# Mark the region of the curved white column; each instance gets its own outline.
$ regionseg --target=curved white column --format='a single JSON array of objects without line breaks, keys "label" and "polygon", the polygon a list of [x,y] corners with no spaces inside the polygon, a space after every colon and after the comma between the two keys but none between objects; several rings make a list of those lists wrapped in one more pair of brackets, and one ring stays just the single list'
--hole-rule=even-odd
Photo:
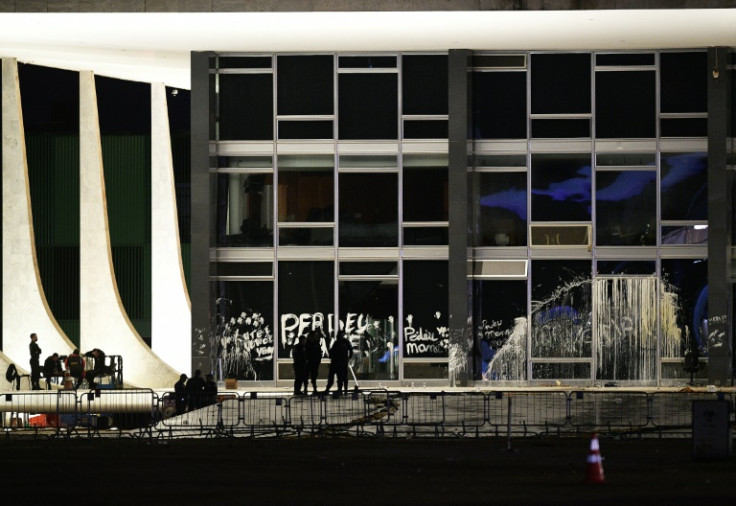
[{"label": "curved white column", "polygon": [[12,58],[3,58],[2,63],[2,184],[3,297],[2,301],[3,317],[3,351],[8,358],[22,368],[28,369],[30,360],[29,345],[31,332],[37,333],[39,338],[38,344],[44,350],[41,359],[55,352],[66,355],[74,347],[54,317],[48,305],[40,278],[36,254],[21,102],[17,66],[17,61]]},{"label": "curved white column", "polygon": [[152,232],[151,236],[152,276],[152,350],[164,361],[178,371],[191,375],[191,306],[182,264],[177,213],[175,185],[167,103],[166,88],[163,83],[152,83],[151,88],[151,151],[151,206]]},{"label": "curved white column", "polygon": [[125,383],[142,387],[172,387],[180,375],[154,354],[138,334],[128,317],[120,298],[113,267],[107,215],[106,197],[94,73],[80,71],[80,274],[80,338],[82,350],[86,351],[95,347],[102,349],[109,355],[119,355],[123,357]]}]

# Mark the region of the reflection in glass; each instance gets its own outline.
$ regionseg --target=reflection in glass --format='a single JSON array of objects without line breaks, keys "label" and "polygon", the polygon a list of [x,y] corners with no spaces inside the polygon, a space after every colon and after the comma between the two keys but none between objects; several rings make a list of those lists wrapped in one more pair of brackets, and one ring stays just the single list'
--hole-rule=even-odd
[{"label": "reflection in glass", "polygon": [[531,161],[532,195],[532,221],[590,221],[591,191],[591,156],[586,154],[534,154]]},{"label": "reflection in glass", "polygon": [[596,244],[601,245],[641,246],[656,245],[656,171],[597,171],[596,176]]},{"label": "reflection in glass", "polygon": [[693,225],[691,226],[663,226],[661,233],[661,243],[664,245],[672,245],[676,244],[683,245],[690,244],[694,245],[699,244],[707,244],[708,238],[708,225]]},{"label": "reflection in glass", "polygon": [[216,222],[217,238],[217,246],[273,246],[273,174],[254,174],[220,173],[217,176],[218,205]]},{"label": "reflection in glass", "polygon": [[484,172],[475,174],[479,205],[477,245],[482,246],[522,246],[527,244],[527,209],[526,172],[502,172],[496,173]]},{"label": "reflection in glass", "polygon": [[531,357],[547,358],[558,357],[590,357],[592,352],[591,343],[591,320],[592,310],[591,287],[591,261],[575,260],[553,261],[533,260],[531,271],[532,292],[531,335]]},{"label": "reflection in glass", "polygon": [[341,319],[345,322],[345,329],[346,336],[353,346],[354,353],[351,364],[358,379],[398,379],[398,346],[396,318],[398,307],[398,280],[382,280],[380,281],[340,281],[339,286]]},{"label": "reflection in glass", "polygon": [[274,338],[273,329],[273,281],[219,281],[212,284],[216,295],[216,326],[211,347],[211,370],[217,372],[218,379],[229,378],[264,381],[273,379]]},{"label": "reflection in glass", "polygon": [[404,358],[433,357],[448,357],[449,338],[448,327],[448,261],[405,261],[403,265],[404,269],[403,303],[404,311],[403,334]]},{"label": "reflection in glass", "polygon": [[526,315],[527,281],[500,281],[474,280],[473,285],[473,315],[475,342],[478,351],[473,366],[475,380],[526,380],[527,348],[527,319]]},{"label": "reflection in glass", "polygon": [[398,175],[389,173],[341,173],[339,177],[340,210],[339,223],[339,246],[344,247],[389,247],[398,245]]},{"label": "reflection in glass", "polygon": [[688,153],[684,154],[661,154],[661,220],[707,220],[707,153]]},{"label": "reflection in glass", "polygon": [[329,222],[334,220],[334,177],[332,168],[303,168],[297,169],[280,170],[278,180],[278,222]]},{"label": "reflection in glass", "polygon": [[319,330],[328,338],[333,336],[338,324],[334,318],[334,263],[330,261],[279,261],[278,266],[278,311],[277,334],[279,358],[289,358],[292,345],[297,337],[311,330]]}]

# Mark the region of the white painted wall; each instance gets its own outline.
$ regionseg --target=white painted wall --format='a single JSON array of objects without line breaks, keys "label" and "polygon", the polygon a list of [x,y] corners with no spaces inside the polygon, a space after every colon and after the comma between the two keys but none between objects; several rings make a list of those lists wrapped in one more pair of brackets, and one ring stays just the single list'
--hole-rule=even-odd
[{"label": "white painted wall", "polygon": [[34,331],[39,337],[38,343],[43,352],[40,361],[54,352],[64,355],[69,353],[74,347],[56,320],[48,305],[40,278],[36,254],[21,102],[17,65],[17,60],[5,57],[2,61],[2,192],[3,298],[2,303],[3,317],[3,353],[20,368],[29,369],[30,355],[29,351],[30,335]]},{"label": "white painted wall", "polygon": [[167,104],[166,88],[163,83],[152,83],[151,88],[152,137],[151,142],[151,207],[152,231],[151,238],[152,260],[152,350],[174,369],[191,375],[191,305],[183,271],[177,213],[174,175]]},{"label": "white painted wall", "polygon": [[94,73],[86,71],[80,74],[80,307],[81,350],[86,351],[96,347],[102,349],[109,355],[121,355],[123,359],[125,383],[133,386],[156,388],[173,386],[180,374],[155,355],[138,334],[127,315],[120,298],[113,267],[107,213],[105,186]]}]

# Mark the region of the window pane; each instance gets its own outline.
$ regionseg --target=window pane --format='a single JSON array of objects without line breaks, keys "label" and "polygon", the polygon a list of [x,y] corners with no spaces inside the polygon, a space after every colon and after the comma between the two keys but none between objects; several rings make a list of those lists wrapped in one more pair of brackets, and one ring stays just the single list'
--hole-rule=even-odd
[{"label": "window pane", "polygon": [[311,330],[321,329],[325,336],[332,336],[336,328],[334,317],[334,263],[327,261],[279,261],[278,266],[278,310],[279,318],[277,330],[279,358],[289,358],[291,349],[295,339]]},{"label": "window pane", "polygon": [[532,188],[532,221],[590,221],[591,191],[591,155],[565,154],[534,154],[532,158],[531,166]]},{"label": "window pane", "polygon": [[654,65],[655,61],[654,54],[650,53],[614,53],[610,54],[596,54],[596,65],[601,66],[637,66]]},{"label": "window pane", "polygon": [[339,190],[340,194],[339,211],[339,246],[344,247],[379,247],[398,246],[398,174],[352,174],[342,173],[339,177]]},{"label": "window pane", "polygon": [[531,86],[532,114],[573,113],[591,113],[590,83],[591,79],[590,54],[531,54]]},{"label": "window pane", "polygon": [[219,173],[217,177],[218,204],[216,224],[218,246],[273,246],[273,174],[237,174]]},{"label": "window pane", "polygon": [[473,316],[476,345],[480,351],[474,366],[474,378],[488,380],[526,380],[527,336],[527,320],[526,315],[527,285],[526,281],[473,281]]},{"label": "window pane", "polygon": [[656,245],[656,171],[597,171],[596,176],[596,244],[601,245],[620,245],[633,246]]},{"label": "window pane", "polygon": [[532,122],[532,137],[537,138],[587,138],[591,136],[589,119],[534,119]]},{"label": "window pane", "polygon": [[332,246],[334,242],[333,227],[289,227],[279,226],[279,246]]},{"label": "window pane", "polygon": [[224,74],[219,76],[219,140],[273,140],[273,74]]},{"label": "window pane", "polygon": [[217,313],[216,342],[211,344],[212,356],[211,370],[220,372],[223,377],[260,381],[273,379],[274,336],[273,331],[273,281],[220,281],[213,283],[217,302],[216,307]]},{"label": "window pane", "polygon": [[398,280],[386,280],[382,281],[342,281],[339,285],[341,319],[345,321],[345,335],[353,345],[354,355],[351,361],[354,372],[359,379],[396,379],[398,375],[398,349],[397,330],[395,318],[398,310]]},{"label": "window pane", "polygon": [[278,115],[328,115],[334,113],[334,78],[334,70],[333,55],[314,55],[312,56],[278,56],[277,61],[278,96]]},{"label": "window pane", "polygon": [[527,138],[526,83],[526,72],[474,72],[473,77],[473,138],[478,139],[520,139]]},{"label": "window pane", "polygon": [[478,246],[523,246],[527,244],[527,174],[523,172],[512,172],[508,173],[476,173],[479,198],[478,235]]},{"label": "window pane", "polygon": [[404,123],[404,138],[409,139],[448,139],[448,120],[406,120]]},{"label": "window pane", "polygon": [[601,138],[654,138],[656,134],[656,106],[655,73],[651,71],[617,71],[615,72],[596,72],[596,137]]},{"label": "window pane", "polygon": [[405,245],[447,245],[449,240],[449,234],[448,227],[412,227],[404,226],[403,231],[403,241]]},{"label": "window pane", "polygon": [[663,220],[707,220],[707,153],[690,153],[688,154],[661,154],[661,211]]},{"label": "window pane", "polygon": [[557,357],[591,357],[591,348],[590,320],[591,316],[591,286],[590,282],[591,266],[590,261],[557,261],[535,260],[532,263],[532,297],[531,332],[532,357],[546,358]]},{"label": "window pane", "polygon": [[403,114],[448,114],[448,71],[446,55],[404,55],[402,59]]},{"label": "window pane", "polygon": [[317,168],[280,170],[278,180],[278,196],[279,200],[278,211],[278,222],[330,222],[334,220],[334,171],[330,168],[325,169]]},{"label": "window pane", "polygon": [[661,127],[661,137],[707,137],[707,118],[667,118],[660,121]]},{"label": "window pane", "polygon": [[403,189],[404,221],[448,221],[448,171],[446,167],[405,167],[403,173]]},{"label": "window pane", "polygon": [[694,226],[663,226],[661,232],[661,241],[663,245],[680,244],[680,245],[693,244],[707,244],[708,240],[708,225],[696,225]]},{"label": "window pane", "polygon": [[707,356],[708,328],[708,300],[707,259],[663,259],[661,263],[662,277],[665,293],[661,300],[663,305],[662,309],[664,329],[672,333],[673,337],[669,341],[670,345],[662,348],[662,357],[682,357],[691,344],[692,339],[699,348],[702,356]]},{"label": "window pane", "polygon": [[397,74],[367,74],[339,74],[339,138],[344,140],[359,139],[398,139],[398,101]]},{"label": "window pane", "polygon": [[707,112],[707,84],[708,80],[707,61],[707,54],[702,52],[667,53],[663,51],[660,56],[661,108],[661,112],[673,112],[677,113],[692,112]]},{"label": "window pane", "polygon": [[603,275],[641,275],[656,274],[656,265],[654,261],[640,261],[618,260],[603,261],[599,260],[597,263],[597,273]]},{"label": "window pane", "polygon": [[327,121],[279,121],[278,126],[278,138],[282,140],[297,139],[334,139],[332,119]]},{"label": "window pane", "polygon": [[448,351],[448,266],[447,261],[404,261],[404,272],[403,301],[405,318],[404,325],[404,357],[408,358],[427,357],[447,357]]}]

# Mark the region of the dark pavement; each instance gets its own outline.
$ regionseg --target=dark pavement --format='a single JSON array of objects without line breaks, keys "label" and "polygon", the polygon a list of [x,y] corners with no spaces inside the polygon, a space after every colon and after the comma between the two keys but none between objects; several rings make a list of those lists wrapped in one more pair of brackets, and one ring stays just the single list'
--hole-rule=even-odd
[{"label": "dark pavement", "polygon": [[458,439],[314,438],[263,440],[259,439],[140,440],[136,439],[0,440],[2,490],[6,498],[18,498],[23,505],[37,499],[49,504],[181,504],[332,505],[601,504],[620,505],[657,504],[705,504],[709,501],[732,501],[736,495],[736,459],[694,460],[690,439],[600,439],[606,483],[584,484],[589,438],[515,438],[509,451],[505,438]]}]

